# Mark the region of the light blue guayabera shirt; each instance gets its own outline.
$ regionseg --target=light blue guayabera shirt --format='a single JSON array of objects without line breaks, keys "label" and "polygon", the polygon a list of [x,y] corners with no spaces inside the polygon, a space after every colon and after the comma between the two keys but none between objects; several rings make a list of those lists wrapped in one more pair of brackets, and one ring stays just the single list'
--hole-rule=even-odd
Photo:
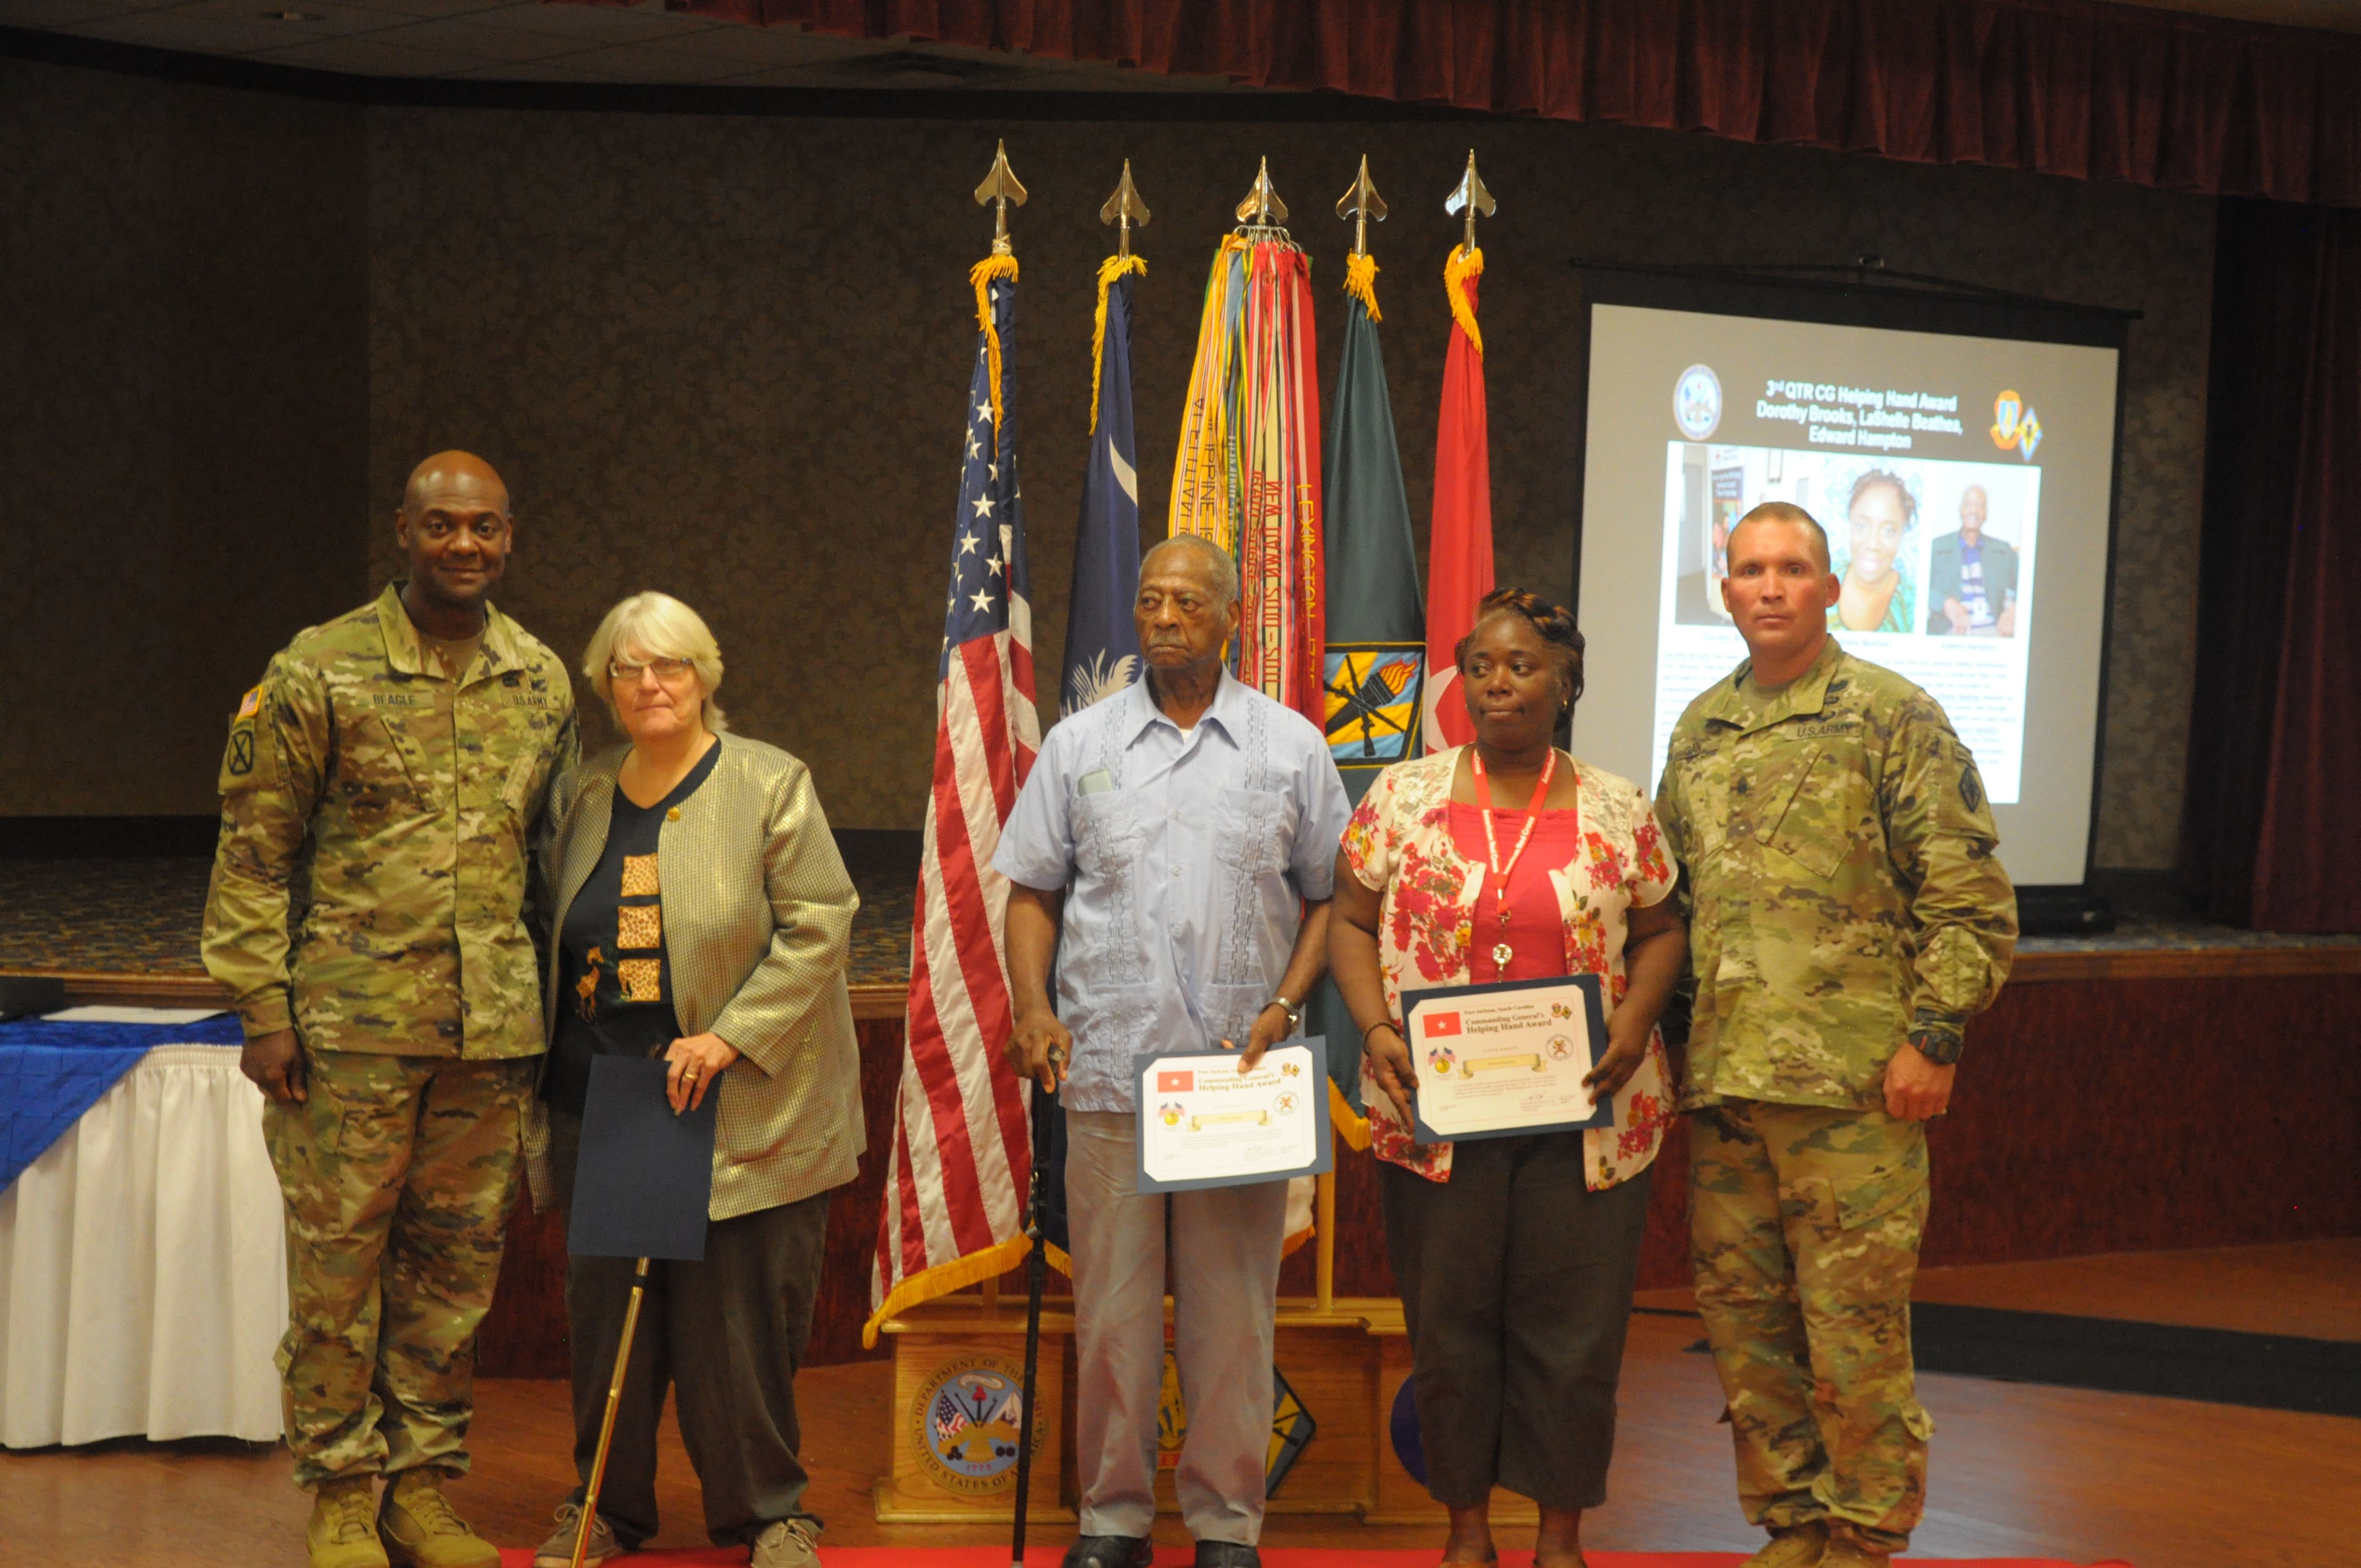
[{"label": "light blue guayabera shirt", "polygon": [[1216,1048],[1224,1038],[1242,1044],[1283,977],[1301,922],[1300,899],[1326,900],[1349,805],[1324,738],[1308,720],[1224,674],[1213,705],[1187,734],[1156,707],[1145,679],[1056,725],[1048,737],[1001,838],[993,866],[1016,883],[1039,890],[1067,889],[1057,963],[1058,1014],[1075,1039],[1063,1101],[1073,1111],[1129,1113],[1136,1109],[1130,1066],[1140,1050]]}]

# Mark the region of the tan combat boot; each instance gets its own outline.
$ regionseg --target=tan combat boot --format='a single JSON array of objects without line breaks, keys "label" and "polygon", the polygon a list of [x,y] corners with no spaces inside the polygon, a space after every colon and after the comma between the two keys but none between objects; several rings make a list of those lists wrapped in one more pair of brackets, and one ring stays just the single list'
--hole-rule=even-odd
[{"label": "tan combat boot", "polygon": [[1831,1538],[1826,1522],[1816,1520],[1774,1532],[1770,1542],[1743,1563],[1741,1568],[1824,1568],[1832,1561],[1826,1555]]},{"label": "tan combat boot", "polygon": [[314,1504],[306,1530],[310,1568],[388,1568],[389,1560],[375,1524],[374,1476],[366,1475],[324,1481],[317,1486]]},{"label": "tan combat boot", "polygon": [[817,1549],[820,1529],[818,1519],[796,1518],[770,1524],[752,1544],[750,1568],[820,1568]]},{"label": "tan combat boot", "polygon": [[1887,1568],[1893,1552],[1883,1547],[1872,1545],[1849,1528],[1839,1527],[1831,1531],[1827,1549],[1816,1568]]},{"label": "tan combat boot", "polygon": [[439,1473],[428,1467],[401,1471],[386,1489],[378,1520],[387,1553],[393,1563],[408,1568],[500,1568],[499,1550],[478,1536],[457,1516],[441,1492]]}]

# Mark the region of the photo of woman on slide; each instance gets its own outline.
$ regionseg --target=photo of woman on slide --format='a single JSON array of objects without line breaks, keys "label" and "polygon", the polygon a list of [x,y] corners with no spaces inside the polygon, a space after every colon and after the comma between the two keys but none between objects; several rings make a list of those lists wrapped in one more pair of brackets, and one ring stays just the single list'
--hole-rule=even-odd
[{"label": "photo of woman on slide", "polygon": [[1844,522],[1828,530],[1839,554],[1831,565],[1841,580],[1840,595],[1827,615],[1829,630],[1910,633],[1918,628],[1917,588],[1905,556],[1905,546],[1917,521],[1918,504],[1906,481],[1898,474],[1881,468],[1866,471],[1851,485]]}]

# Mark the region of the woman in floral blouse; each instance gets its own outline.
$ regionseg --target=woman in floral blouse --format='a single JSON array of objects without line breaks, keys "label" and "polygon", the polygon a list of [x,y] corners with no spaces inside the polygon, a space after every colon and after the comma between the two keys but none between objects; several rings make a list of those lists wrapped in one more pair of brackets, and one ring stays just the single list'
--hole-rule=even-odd
[{"label": "woman in floral blouse", "polygon": [[[1580,1511],[1602,1504],[1613,1438],[1615,1398],[1654,1158],[1671,1113],[1670,1075],[1656,1023],[1686,957],[1686,929],[1668,898],[1675,880],[1647,799],[1632,783],[1578,762],[1552,744],[1582,689],[1584,641],[1565,609],[1509,587],[1489,594],[1455,656],[1476,743],[1393,766],[1378,777],[1343,838],[1330,938],[1331,970],[1364,1038],[1363,1091],[1380,1168],[1389,1247],[1412,1344],[1417,1409],[1430,1491],[1452,1514],[1444,1563],[1488,1563],[1496,1556],[1487,1508],[1495,1484],[1533,1498],[1542,1510],[1535,1568],[1578,1568]],[[1588,1082],[1615,1110],[1611,1128],[1420,1145],[1411,1135],[1415,1070],[1400,1026],[1405,991],[1574,974],[1602,976],[1608,1044]]]}]

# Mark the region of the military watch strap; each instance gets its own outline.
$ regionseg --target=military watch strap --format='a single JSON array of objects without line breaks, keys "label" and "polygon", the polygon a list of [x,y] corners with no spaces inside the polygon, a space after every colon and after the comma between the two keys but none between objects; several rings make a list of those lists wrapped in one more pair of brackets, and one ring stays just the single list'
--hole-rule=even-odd
[{"label": "military watch strap", "polygon": [[1914,1025],[1909,1036],[1909,1044],[1933,1064],[1948,1066],[1957,1063],[1963,1053],[1964,1044],[1963,1033],[1958,1025],[1936,1024],[1921,1021]]}]

